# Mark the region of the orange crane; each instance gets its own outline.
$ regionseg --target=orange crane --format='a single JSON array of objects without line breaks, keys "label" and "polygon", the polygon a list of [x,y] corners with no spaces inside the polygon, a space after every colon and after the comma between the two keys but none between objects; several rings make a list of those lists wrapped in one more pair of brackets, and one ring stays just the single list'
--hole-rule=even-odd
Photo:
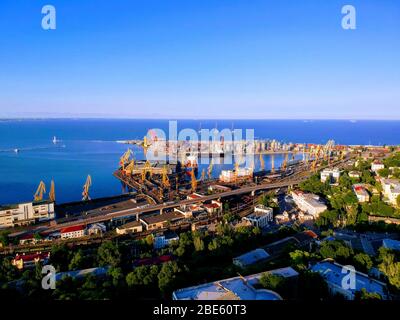
[{"label": "orange crane", "polygon": [[168,170],[166,165],[165,164],[162,170],[162,184],[165,188],[169,188],[170,186],[170,184],[168,176]]},{"label": "orange crane", "polygon": [[86,201],[91,199],[89,195],[89,188],[90,188],[92,184],[92,180],[90,175],[88,175],[85,183],[83,187],[82,198],[83,201]]},{"label": "orange crane", "polygon": [[129,147],[125,153],[124,153],[120,159],[120,163],[119,163],[123,171],[125,168],[125,166],[127,162],[128,162],[130,158],[133,153],[131,149]]},{"label": "orange crane", "polygon": [[290,154],[286,153],[285,156],[285,158],[282,164],[281,169],[283,171],[287,169],[288,161],[288,155]]},{"label": "orange crane", "polygon": [[194,171],[194,169],[192,169],[191,172],[191,182],[192,192],[195,192],[197,188],[197,181]]},{"label": "orange crane", "polygon": [[125,174],[127,175],[131,175],[134,169],[135,163],[136,162],[132,159],[129,163],[125,168]]},{"label": "orange crane", "polygon": [[51,180],[51,185],[49,195],[49,200],[53,202],[55,202],[56,199],[55,194],[55,187],[54,180]]},{"label": "orange crane", "polygon": [[46,192],[46,188],[45,185],[43,181],[40,181],[40,182],[35,194],[34,195],[34,201],[41,201],[43,200],[43,196]]},{"label": "orange crane", "polygon": [[142,170],[142,180],[143,182],[146,178],[147,173],[149,173],[150,177],[152,176],[152,168],[150,162],[147,160],[145,163],[145,164]]}]

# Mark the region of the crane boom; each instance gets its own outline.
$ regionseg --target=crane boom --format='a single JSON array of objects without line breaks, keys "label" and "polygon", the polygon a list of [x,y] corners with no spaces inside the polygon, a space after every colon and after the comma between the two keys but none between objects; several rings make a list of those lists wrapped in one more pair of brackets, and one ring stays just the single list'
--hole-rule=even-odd
[{"label": "crane boom", "polygon": [[44,182],[42,181],[41,180],[34,196],[34,201],[41,201],[43,200],[43,196],[46,192],[46,188]]},{"label": "crane boom", "polygon": [[89,195],[89,189],[92,184],[92,180],[90,175],[88,175],[85,183],[83,187],[83,189],[82,196],[83,196],[82,200],[85,201],[89,200],[91,199]]},{"label": "crane boom", "polygon": [[53,181],[52,179],[51,184],[49,195],[49,199],[50,201],[55,202],[56,199],[55,194],[55,188],[54,179]]}]

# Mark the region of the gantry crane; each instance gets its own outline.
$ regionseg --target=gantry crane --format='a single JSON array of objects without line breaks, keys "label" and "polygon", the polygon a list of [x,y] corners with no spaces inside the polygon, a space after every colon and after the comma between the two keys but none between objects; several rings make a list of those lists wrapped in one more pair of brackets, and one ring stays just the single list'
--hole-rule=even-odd
[{"label": "gantry crane", "polygon": [[55,188],[54,179],[53,181],[52,179],[51,184],[49,195],[49,199],[50,201],[55,202],[56,199],[55,194]]},{"label": "gantry crane", "polygon": [[89,188],[90,188],[92,184],[92,180],[90,175],[88,175],[85,183],[83,187],[82,198],[83,201],[86,201],[91,199],[89,193]]},{"label": "gantry crane", "polygon": [[46,188],[45,185],[43,181],[40,181],[40,182],[35,194],[34,195],[34,201],[41,201],[43,200],[43,196],[46,192]]},{"label": "gantry crane", "polygon": [[119,163],[123,171],[124,169],[125,171],[125,166],[128,162],[130,158],[133,153],[131,149],[129,147],[127,150],[120,159],[120,163]]},{"label": "gantry crane", "polygon": [[129,163],[125,168],[125,174],[127,175],[131,175],[134,169],[135,165],[135,162],[132,158],[132,161],[131,159]]},{"label": "gantry crane", "polygon": [[145,163],[145,164],[142,170],[142,180],[143,182],[146,178],[147,173],[149,173],[150,177],[152,176],[152,167],[149,161],[147,160]]},{"label": "gantry crane", "polygon": [[289,153],[286,153],[285,156],[284,160],[281,166],[281,170],[284,171],[286,170],[288,165],[288,161]]},{"label": "gantry crane", "polygon": [[191,171],[191,182],[192,192],[195,192],[197,188],[197,181],[194,170],[193,168]]},{"label": "gantry crane", "polygon": [[166,165],[165,164],[162,170],[162,184],[165,188],[169,188],[170,186],[170,184],[168,176],[168,169]]}]

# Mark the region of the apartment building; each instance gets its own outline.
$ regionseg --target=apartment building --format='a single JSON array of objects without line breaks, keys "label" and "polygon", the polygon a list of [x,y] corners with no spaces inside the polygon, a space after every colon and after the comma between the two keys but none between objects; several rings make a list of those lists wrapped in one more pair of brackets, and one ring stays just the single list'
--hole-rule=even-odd
[{"label": "apartment building", "polygon": [[313,194],[309,193],[305,193],[301,191],[292,191],[291,195],[292,195],[293,200],[300,210],[301,210],[306,213],[311,215],[315,218],[319,216],[319,214],[326,210],[327,210],[327,206],[323,203],[318,195]]},{"label": "apartment building", "polygon": [[382,178],[380,179],[383,191],[384,196],[387,198],[389,203],[396,206],[397,204],[397,199],[400,195],[400,182],[398,179],[394,179]]}]

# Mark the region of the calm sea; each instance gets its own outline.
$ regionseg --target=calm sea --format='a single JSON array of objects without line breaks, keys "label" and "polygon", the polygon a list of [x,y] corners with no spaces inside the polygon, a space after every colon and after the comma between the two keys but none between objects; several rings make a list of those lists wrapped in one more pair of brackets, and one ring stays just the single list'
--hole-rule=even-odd
[{"label": "calm sea", "polygon": [[[106,120],[88,119],[72,120],[58,119],[54,120],[0,120],[0,204],[12,203],[31,200],[38,184],[42,179],[49,187],[51,179],[55,180],[57,201],[62,202],[80,200],[82,187],[88,174],[92,176],[93,184],[91,190],[91,197],[98,197],[120,194],[123,190],[121,183],[111,175],[117,167],[119,158],[128,146],[116,142],[117,140],[140,139],[152,128],[160,128],[168,132],[168,120]],[[337,121],[267,120],[237,120],[233,121],[197,120],[178,120],[178,129],[191,128],[196,130],[216,127],[220,130],[225,128],[244,129],[254,129],[256,138],[266,138],[275,139],[285,142],[299,142],[326,143],[330,138],[341,144],[360,144],[389,145],[400,144],[400,121]],[[52,143],[53,136],[60,140],[56,145]],[[138,159],[143,155],[137,150],[136,158]],[[216,175],[223,166],[216,166]],[[282,159],[276,158],[275,163],[277,166]],[[266,168],[271,162],[266,158]],[[14,149],[20,149],[17,154]]]}]

